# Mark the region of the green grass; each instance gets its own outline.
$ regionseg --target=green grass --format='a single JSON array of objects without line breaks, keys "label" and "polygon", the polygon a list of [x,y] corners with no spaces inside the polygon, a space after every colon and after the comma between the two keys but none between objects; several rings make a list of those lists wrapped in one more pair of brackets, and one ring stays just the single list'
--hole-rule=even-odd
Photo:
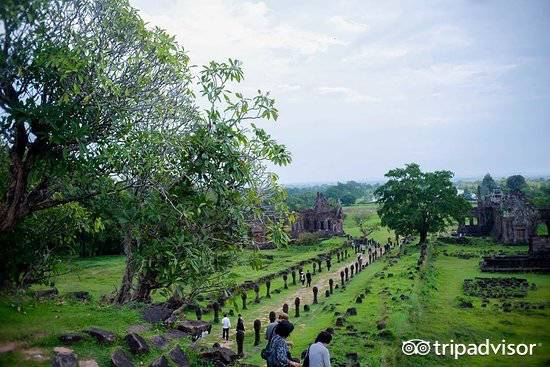
[{"label": "green grass", "polygon": [[[243,314],[247,329],[245,343],[246,363],[264,365],[258,353],[265,344],[263,339],[259,347],[253,347],[253,322],[257,317],[263,321],[262,338],[268,312],[280,309],[284,301],[289,302],[291,319],[295,324],[295,330],[290,339],[293,356],[299,356],[320,331],[332,326],[336,331],[330,350],[336,365],[346,365],[348,353],[358,353],[360,366],[512,366],[516,365],[545,366],[550,360],[550,306],[540,310],[502,312],[499,300],[491,300],[488,307],[482,308],[480,299],[464,296],[462,289],[464,279],[476,277],[521,277],[536,285],[536,289],[530,289],[524,301],[534,303],[550,303],[550,275],[525,273],[507,274],[479,272],[479,263],[482,256],[493,254],[513,254],[527,251],[527,246],[503,246],[486,239],[473,239],[469,245],[452,245],[440,243],[433,239],[429,259],[423,269],[415,269],[420,249],[414,244],[407,246],[403,254],[396,256],[397,248],[391,254],[370,265],[348,283],[345,290],[338,289],[329,299],[323,294],[330,276],[339,284],[339,276],[325,272],[314,276],[314,283],[320,282],[319,305],[311,305],[311,312],[303,312],[303,301],[300,318],[294,318],[293,298],[299,293],[306,301],[310,291],[293,285],[289,275],[289,289],[284,290],[282,276],[272,280],[271,299],[265,298],[265,286],[261,286],[261,303],[254,304],[254,292],[248,291],[248,310],[242,310],[240,296],[227,303],[224,310]],[[95,358],[101,366],[109,364],[109,356],[117,348],[126,349],[123,337],[131,326],[143,325],[147,328],[139,333],[145,337],[163,333],[163,327],[145,324],[141,319],[141,306],[125,307],[102,306],[98,301],[101,295],[115,289],[120,280],[124,265],[124,258],[120,256],[106,256],[72,261],[63,266],[75,270],[54,279],[62,297],[52,301],[40,301],[25,297],[0,297],[0,344],[10,341],[24,341],[31,347],[40,347],[47,353],[61,344],[56,337],[63,332],[77,332],[94,325],[114,332],[120,337],[114,346],[101,346],[89,339],[73,346],[80,359]],[[413,338],[446,342],[451,339],[464,343],[506,339],[512,342],[543,343],[533,357],[463,357],[456,361],[447,357],[424,356],[408,357],[401,354],[401,342]],[[294,246],[261,252],[263,263],[260,269],[252,269],[249,265],[253,252],[245,250],[240,262],[227,273],[238,283],[287,269],[291,265],[342,245],[344,239],[336,238],[311,246]],[[360,232],[353,220],[353,213],[370,211],[373,223],[379,222],[375,204],[347,206],[344,230],[353,236],[359,236]],[[0,366],[46,366],[51,364],[26,361],[20,352],[0,354]],[[94,299],[89,303],[81,303],[63,298],[67,291],[88,290]],[[336,311],[343,315],[349,307],[356,307],[358,316],[347,316],[344,327],[335,329]],[[151,353],[135,359],[137,365],[147,365],[162,352],[154,348]],[[214,333],[202,341],[207,346],[219,340],[220,326],[214,325]],[[392,234],[386,229],[381,229],[372,237],[383,243]],[[459,308],[459,297],[473,301],[474,308]],[[357,296],[369,289],[362,303],[356,303]],[[385,330],[379,330],[376,323],[382,319],[386,320]],[[343,265],[333,258],[333,272]],[[189,347],[189,340],[180,340],[181,347]],[[206,313],[202,319],[212,320],[214,314]],[[187,317],[194,318],[194,313],[187,313]]]}]

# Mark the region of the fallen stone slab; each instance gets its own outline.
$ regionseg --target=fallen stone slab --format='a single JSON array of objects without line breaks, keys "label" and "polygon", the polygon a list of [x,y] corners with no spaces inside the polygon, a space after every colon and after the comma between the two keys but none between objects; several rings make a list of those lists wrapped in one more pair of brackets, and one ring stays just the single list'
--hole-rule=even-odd
[{"label": "fallen stone slab", "polygon": [[133,354],[145,353],[149,352],[149,347],[146,342],[139,334],[135,333],[130,333],[126,335],[125,339],[128,344],[130,349]]},{"label": "fallen stone slab", "polygon": [[116,350],[111,356],[111,362],[114,367],[134,367],[134,365],[125,353],[121,350]]},{"label": "fallen stone slab", "polygon": [[81,301],[91,301],[92,298],[90,293],[86,291],[75,291],[73,292],[68,292],[66,295],[71,298]]},{"label": "fallen stone slab", "polygon": [[156,347],[161,349],[166,347],[167,343],[167,339],[164,336],[160,335],[154,335],[150,340],[151,344]]},{"label": "fallen stone slab", "polygon": [[55,347],[54,350],[54,355],[52,361],[52,367],[78,367],[77,356],[72,349],[67,348],[63,347]]},{"label": "fallen stone slab", "polygon": [[98,363],[95,360],[91,359],[92,360],[87,360],[79,361],[78,363],[78,367],[99,367]]},{"label": "fallen stone slab", "polygon": [[150,367],[168,367],[168,361],[165,356],[160,356],[159,358],[152,362],[149,366]]},{"label": "fallen stone slab", "polygon": [[173,362],[179,367],[189,367],[191,366],[189,360],[187,356],[181,349],[179,346],[177,346],[171,350],[169,354]]},{"label": "fallen stone slab", "polygon": [[211,323],[200,320],[185,320],[178,323],[177,328],[179,330],[194,336],[202,334],[202,332],[206,331],[210,332],[212,326]]},{"label": "fallen stone slab", "polygon": [[77,333],[64,333],[59,336],[59,340],[64,343],[69,344],[75,343],[80,341],[85,337],[81,334]]},{"label": "fallen stone slab", "polygon": [[155,323],[162,322],[167,319],[172,315],[173,310],[161,304],[156,304],[148,307],[144,309],[143,314],[143,319],[150,323]]},{"label": "fallen stone slab", "polygon": [[201,358],[208,361],[212,362],[215,366],[224,365],[222,366],[229,365],[234,362],[238,359],[238,355],[229,348],[221,347],[215,347],[201,354]]},{"label": "fallen stone slab", "polygon": [[51,299],[57,297],[57,296],[59,293],[58,289],[56,288],[50,288],[52,289],[40,290],[39,290],[34,293],[36,298],[43,299]]},{"label": "fallen stone slab", "polygon": [[85,332],[92,336],[96,338],[98,342],[107,344],[111,344],[115,342],[116,338],[115,334],[108,331],[93,327],[90,328],[85,330]]}]

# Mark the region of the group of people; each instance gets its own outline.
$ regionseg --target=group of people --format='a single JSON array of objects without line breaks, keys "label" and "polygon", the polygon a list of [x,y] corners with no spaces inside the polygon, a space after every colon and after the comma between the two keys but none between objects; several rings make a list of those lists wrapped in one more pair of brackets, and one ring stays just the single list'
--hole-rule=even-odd
[{"label": "group of people", "polygon": [[310,271],[308,269],[307,273],[304,274],[304,272],[301,268],[299,273],[300,277],[300,281],[303,287],[307,281],[307,287],[310,287],[311,285],[312,279],[312,275]]},{"label": "group of people", "polygon": [[[328,347],[332,339],[332,334],[328,331],[323,331],[319,333],[315,341],[308,348],[301,363],[299,358],[292,357],[287,339],[294,330],[294,325],[290,322],[287,313],[281,313],[277,316],[275,312],[271,311],[269,315],[269,322],[265,332],[266,346],[262,351],[262,356],[266,361],[268,367],[331,367],[330,354]],[[222,338],[229,341],[229,331],[231,323],[226,313],[222,321]],[[244,321],[239,313],[237,323],[237,330],[244,330]]]}]

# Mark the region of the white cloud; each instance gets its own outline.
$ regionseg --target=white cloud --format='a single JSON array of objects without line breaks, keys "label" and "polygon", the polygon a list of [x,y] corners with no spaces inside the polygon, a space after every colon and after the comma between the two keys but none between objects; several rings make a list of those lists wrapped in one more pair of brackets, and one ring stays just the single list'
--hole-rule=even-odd
[{"label": "white cloud", "polygon": [[355,33],[359,33],[367,31],[368,27],[366,24],[361,23],[345,18],[341,16],[333,16],[329,18],[328,22],[333,25],[339,30],[346,32]]},{"label": "white cloud", "polygon": [[316,88],[316,92],[320,95],[331,95],[343,98],[346,102],[352,102],[363,103],[375,101],[376,99],[372,97],[358,92],[350,88],[339,86],[321,86]]}]

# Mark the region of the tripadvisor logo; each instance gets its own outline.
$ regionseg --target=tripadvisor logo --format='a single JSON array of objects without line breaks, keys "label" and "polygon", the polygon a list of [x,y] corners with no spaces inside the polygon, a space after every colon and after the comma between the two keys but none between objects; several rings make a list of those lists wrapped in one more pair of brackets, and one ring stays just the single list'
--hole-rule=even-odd
[{"label": "tripadvisor logo", "polygon": [[448,343],[442,343],[438,341],[431,342],[420,339],[411,339],[402,343],[402,352],[406,355],[426,355],[431,352],[438,356],[453,356],[455,360],[464,355],[473,356],[478,355],[485,356],[490,354],[508,356],[518,355],[522,356],[529,355],[533,355],[533,351],[535,347],[540,347],[540,344],[522,344],[507,343],[505,339],[498,343],[493,343],[488,339],[479,344],[471,343],[466,344],[462,343],[458,343],[451,339]]}]

